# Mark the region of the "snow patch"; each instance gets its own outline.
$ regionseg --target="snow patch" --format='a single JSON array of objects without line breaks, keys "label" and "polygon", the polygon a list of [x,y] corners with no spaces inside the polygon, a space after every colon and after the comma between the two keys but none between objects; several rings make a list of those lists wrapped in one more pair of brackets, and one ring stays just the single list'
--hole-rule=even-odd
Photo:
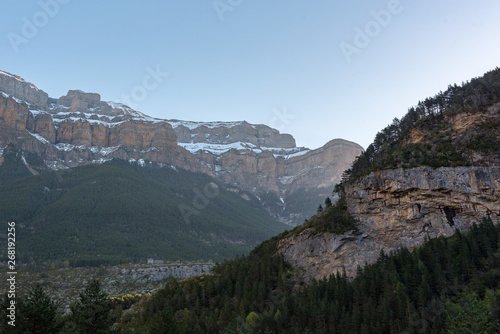
[{"label": "snow patch", "polygon": [[101,159],[93,160],[90,162],[93,164],[102,164],[104,163],[112,160],[112,158],[107,158],[109,159],[103,158],[99,158]]},{"label": "snow patch", "polygon": [[[113,122],[114,118],[121,117],[119,116],[111,116],[95,114],[91,114],[79,112],[75,113],[64,112],[60,112],[53,115],[53,120],[56,126],[57,124],[63,122],[87,122],[93,125],[95,124],[100,125],[107,127],[113,127],[117,126],[126,122],[135,121],[153,123],[158,123],[165,121],[158,119],[146,116],[142,117],[131,117],[121,121]],[[89,117],[97,117],[108,119],[106,121],[95,119]],[[59,118],[62,116],[69,116],[71,117]],[[74,117],[78,115],[82,116],[84,117]]]},{"label": "snow patch", "polygon": [[6,98],[10,98],[14,100],[18,103],[20,104],[24,103],[28,105],[29,106],[31,105],[27,102],[19,99],[15,97],[5,93],[6,92],[1,92],[4,97]]},{"label": "snow patch", "polygon": [[48,112],[41,110],[29,110],[34,117],[35,117],[41,114],[49,114]]},{"label": "snow patch", "polygon": [[220,144],[198,143],[178,143],[178,145],[183,147],[187,150],[194,154],[205,151],[205,152],[209,152],[216,155],[220,155],[227,152],[232,149],[241,150],[251,150],[257,148],[254,144],[242,142],[234,142],[236,143],[224,144]]},{"label": "snow patch", "polygon": [[42,136],[36,133],[32,133],[29,131],[27,131],[28,133],[34,137],[39,141],[45,144],[50,144],[50,142]]},{"label": "snow patch", "polygon": [[[59,143],[55,145],[54,145],[58,150],[68,152],[73,150],[78,147],[76,146],[71,144],[63,143]],[[85,148],[84,144],[83,146],[82,144],[83,148]]]},{"label": "snow patch", "polygon": [[106,156],[114,152],[120,148],[122,146],[120,145],[112,147],[104,147],[99,150],[99,152],[102,156]]},{"label": "snow patch", "polygon": [[311,151],[310,150],[306,150],[298,152],[292,154],[284,155],[278,155],[284,157],[285,159],[289,159],[300,156],[307,154],[307,153]]},{"label": "snow patch", "polygon": [[220,121],[208,122],[195,122],[191,121],[171,120],[167,120],[168,124],[169,122],[173,128],[177,128],[178,126],[182,126],[186,127],[190,130],[192,130],[203,126],[211,129],[220,127],[224,127],[229,128],[240,125],[244,122],[243,121],[227,122]]},{"label": "snow patch", "polygon": [[186,143],[178,142],[178,145],[183,147],[187,150],[194,154],[202,152],[208,152],[216,155],[220,155],[227,152],[232,149],[240,151],[251,151],[254,153],[259,154],[265,151],[270,152],[277,152],[272,155],[276,158],[281,157],[287,159],[307,154],[310,150],[302,147],[288,148],[262,147],[258,147],[252,143],[244,142],[237,142],[226,144],[196,143]]}]

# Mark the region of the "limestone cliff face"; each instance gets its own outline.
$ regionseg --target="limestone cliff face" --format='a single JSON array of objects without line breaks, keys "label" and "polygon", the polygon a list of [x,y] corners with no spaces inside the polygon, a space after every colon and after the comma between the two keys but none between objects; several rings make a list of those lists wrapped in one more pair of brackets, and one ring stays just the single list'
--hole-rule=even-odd
[{"label": "limestone cliff face", "polygon": [[99,94],[72,90],[55,100],[32,84],[16,76],[0,71],[0,149],[11,146],[15,149],[39,154],[50,169],[60,169],[92,163],[100,163],[116,158],[139,162],[143,160],[176,166],[189,170],[208,174],[222,181],[253,193],[259,197],[264,208],[283,222],[296,226],[310,216],[338,182],[342,173],[363,150],[359,145],[344,140],[336,139],[315,150],[296,146],[295,139],[290,135],[264,125],[253,125],[245,121],[231,122],[198,122],[154,119],[122,104],[102,101]]},{"label": "limestone cliff face", "polygon": [[39,154],[46,162],[49,167],[54,169],[72,167],[92,162],[100,162],[116,158],[131,160],[146,160],[173,165],[194,171],[209,172],[199,161],[183,148],[178,146],[175,132],[167,122],[146,117],[123,105],[111,105],[100,100],[100,96],[79,91],[71,91],[54,103],[51,108],[34,107],[22,100],[30,97],[20,93],[15,97],[4,93],[0,94],[0,126],[2,130],[0,137],[0,147],[12,146],[18,149]]},{"label": "limestone cliff face", "polygon": [[273,190],[278,193],[294,192],[299,189],[327,187],[331,191],[336,183],[340,181],[340,176],[345,169],[349,168],[354,158],[362,152],[362,147],[352,142],[336,139],[315,150],[301,150],[294,154],[277,154],[270,151],[255,152],[250,150],[246,151],[231,150],[217,157],[206,153],[200,155],[201,159],[210,165],[214,165],[218,176],[228,183],[234,183],[250,191],[255,187]]},{"label": "limestone cliff face", "polygon": [[333,186],[340,181],[343,171],[349,168],[354,160],[362,151],[362,147],[355,143],[340,139],[334,139],[320,148],[308,152],[303,155],[296,156],[288,159],[283,159],[283,172],[280,176],[280,183],[288,187],[287,189],[292,192],[300,188],[309,187],[313,184],[315,188],[328,188],[330,193],[333,189]]},{"label": "limestone cliff face", "polygon": [[235,122],[196,122],[173,120],[168,121],[175,129],[179,143],[199,143],[228,144],[238,142],[246,142],[261,147],[269,147],[292,148],[296,146],[295,140],[290,134],[280,134],[278,130],[265,125],[253,125],[245,121]]},{"label": "limestone cliff face", "polygon": [[2,121],[1,125],[6,127],[10,127],[13,131],[21,131],[26,129],[28,124],[33,124],[32,120],[32,116],[26,104],[20,104],[13,99],[9,98],[2,94],[0,94],[0,118]]},{"label": "limestone cliff face", "polygon": [[[251,192],[260,197],[266,197],[263,203],[267,210],[283,222],[292,225],[300,224],[314,212],[319,203],[323,202],[326,196],[330,195],[335,184],[339,182],[343,171],[349,168],[352,162],[362,151],[362,147],[355,143],[340,139],[332,140],[319,149],[312,150],[302,147],[295,147],[294,141],[287,142],[286,146],[293,144],[293,147],[282,147],[283,142],[280,136],[265,138],[251,136],[251,141],[241,143],[239,129],[247,126],[239,122],[231,123],[207,124],[202,132],[209,138],[213,138],[209,142],[202,143],[188,142],[179,144],[187,148],[199,159],[201,164],[208,167],[215,176],[226,183],[234,185]],[[306,211],[303,207],[295,207],[288,199],[294,198],[293,202],[301,201],[300,196],[307,196],[311,203]],[[213,133],[208,134],[209,129],[221,132],[220,128],[225,128],[224,133],[229,133],[218,140],[219,136]],[[183,132],[187,126],[182,127],[177,123],[173,123],[176,133]],[[265,142],[267,146],[260,146],[253,143]],[[308,191],[313,191],[314,195],[310,193],[303,195]],[[315,199],[310,201],[312,195]]]},{"label": "limestone cliff face", "polygon": [[36,107],[47,108],[49,103],[49,98],[47,94],[41,90],[31,83],[27,82],[19,77],[3,71],[0,71],[0,84],[1,90],[7,94],[17,97],[22,100]]},{"label": "limestone cliff face", "polygon": [[344,269],[351,278],[355,275],[357,266],[376,261],[382,248],[386,253],[401,247],[406,247],[411,249],[424,243],[425,239],[451,235],[457,230],[466,230],[474,223],[479,223],[483,217],[490,216],[494,222],[500,221],[500,166],[490,167],[466,167],[433,169],[428,167],[421,167],[407,170],[399,169],[374,172],[346,189],[348,210],[359,222],[359,230],[339,235],[326,233],[316,234],[311,228],[280,242],[279,251],[289,262],[306,270],[306,278],[314,278],[318,279]]}]

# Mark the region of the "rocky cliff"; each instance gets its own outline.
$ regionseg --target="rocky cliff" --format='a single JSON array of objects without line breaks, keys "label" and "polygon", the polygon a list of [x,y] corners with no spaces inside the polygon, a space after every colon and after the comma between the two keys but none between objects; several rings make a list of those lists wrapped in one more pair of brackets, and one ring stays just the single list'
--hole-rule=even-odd
[{"label": "rocky cliff", "polygon": [[20,98],[27,103],[36,107],[45,108],[49,107],[49,98],[47,94],[43,91],[39,89],[34,85],[15,75],[2,71],[0,71],[0,90],[9,95]]},{"label": "rocky cliff", "polygon": [[[296,147],[294,138],[263,125],[252,125],[246,122],[192,122],[175,120],[170,122],[177,134],[179,144],[187,149],[197,157],[202,165],[208,167],[215,176],[225,182],[254,193],[264,199],[263,203],[269,212],[285,223],[292,225],[301,223],[314,212],[317,207],[331,191],[345,169],[349,168],[352,162],[362,151],[362,147],[355,143],[340,139],[332,140],[319,149],[312,150],[302,147]],[[306,197],[311,198],[309,208],[305,213],[303,208],[295,205]],[[293,198],[293,203],[288,199]]]},{"label": "rocky cliff", "polygon": [[145,160],[174,165],[194,171],[209,172],[188,152],[177,144],[176,135],[169,123],[143,115],[123,105],[101,101],[98,94],[73,91],[53,102],[50,107],[30,104],[30,98],[35,87],[20,81],[19,85],[27,88],[20,92],[15,90],[13,92],[21,95],[11,96],[3,91],[0,97],[0,125],[4,130],[0,136],[0,147],[12,146],[16,149],[40,154],[50,168],[56,169],[72,167],[91,162],[101,162],[116,158],[134,161]]},{"label": "rocky cliff", "polygon": [[[344,197],[341,206],[329,208],[326,214],[320,213],[306,225],[296,230],[280,242],[279,250],[289,262],[305,269],[306,278],[319,278],[344,270],[351,277],[355,275],[357,266],[376,261],[381,250],[388,252],[404,247],[410,249],[423,244],[426,239],[452,235],[457,230],[465,230],[489,216],[495,224],[500,222],[500,68],[465,83],[461,86],[450,85],[447,90],[427,99],[408,109],[408,113],[377,133],[374,141],[353,163],[352,167],[344,175],[341,185],[337,188]],[[357,229],[340,235],[324,233],[349,220],[349,214],[356,222],[344,226]],[[346,215],[327,215],[336,210]]]},{"label": "rocky cliff", "polygon": [[327,233],[317,233],[312,229],[307,229],[280,242],[279,251],[291,264],[304,268],[306,277],[319,279],[330,274],[345,270],[348,276],[353,277],[358,266],[376,261],[382,249],[387,253],[402,247],[411,249],[422,244],[428,238],[452,235],[456,229],[464,230],[481,221],[483,217],[491,217],[494,222],[500,221],[500,167],[465,167],[432,169],[428,167],[420,167],[407,170],[399,169],[374,172],[346,188],[346,195],[348,210],[358,222],[358,230],[339,235]]},{"label": "rocky cliff", "polygon": [[262,124],[256,125],[251,124],[245,121],[231,122],[195,122],[189,121],[169,120],[168,122],[174,127],[177,135],[178,141],[182,143],[193,143],[228,144],[239,142],[243,142],[250,143],[256,146],[269,147],[292,148],[296,146],[295,140],[290,134],[282,134],[277,130]]},{"label": "rocky cliff", "polygon": [[315,150],[296,146],[295,139],[290,135],[264,125],[253,125],[245,121],[231,122],[200,122],[154,119],[122,104],[102,101],[99,94],[72,90],[58,99],[52,98],[32,84],[15,75],[0,71],[0,149],[7,147],[40,155],[50,169],[68,168],[90,163],[100,163],[116,158],[140,162],[151,161],[208,174],[224,182],[254,193],[260,198],[264,207],[273,215],[285,223],[296,225],[312,214],[319,203],[330,194],[333,187],[339,180],[341,174],[362,151],[361,146],[338,138]]}]

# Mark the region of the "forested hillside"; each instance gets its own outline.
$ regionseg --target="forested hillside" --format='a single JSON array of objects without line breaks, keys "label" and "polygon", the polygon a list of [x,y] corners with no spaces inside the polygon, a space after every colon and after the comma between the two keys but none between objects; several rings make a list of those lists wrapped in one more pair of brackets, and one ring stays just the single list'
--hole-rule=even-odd
[{"label": "forested hillside", "polygon": [[[170,281],[158,292],[135,303],[129,312],[117,307],[112,314],[120,318],[113,328],[124,333],[297,333],[500,333],[500,229],[497,212],[487,212],[485,218],[473,224],[467,232],[450,223],[455,233],[450,237],[427,238],[424,245],[409,250],[402,247],[390,254],[380,252],[377,262],[359,268],[353,280],[340,272],[318,281],[304,282],[301,269],[290,266],[278,252],[278,242],[308,229],[313,234],[338,234],[359,229],[360,223],[349,214],[345,186],[372,172],[392,168],[478,166],[494,166],[500,162],[500,68],[460,86],[450,86],[448,90],[420,103],[400,120],[396,120],[377,135],[374,142],[355,162],[352,168],[344,173],[343,181],[333,189],[340,199],[334,205],[328,197],[313,217],[290,232],[285,232],[262,243],[249,254],[217,265],[211,274],[192,278],[182,282]],[[131,176],[129,171],[121,177],[114,164],[105,164],[100,171],[106,177],[99,182],[114,182],[113,186],[126,194],[135,188],[120,188],[120,181]],[[72,314],[62,321],[66,330],[80,326],[78,308],[76,304]],[[453,215],[446,206],[440,207],[444,221]],[[157,169],[141,169],[154,179]],[[92,192],[94,175],[84,185]],[[0,188],[6,194],[11,191],[11,183]],[[446,203],[447,193],[438,195]],[[27,193],[22,195],[38,198],[36,194]],[[58,188],[49,182],[49,190]],[[55,175],[50,182],[60,182]],[[140,168],[123,162],[129,168]],[[28,182],[32,177],[15,182]],[[76,169],[85,177],[84,169]],[[113,169],[112,178],[106,169]],[[178,189],[180,197],[187,195]],[[87,213],[94,206],[84,208]],[[65,178],[71,179],[72,170]],[[415,203],[416,211],[422,208]],[[99,207],[99,200],[92,205]],[[389,225],[384,231],[391,232]]]},{"label": "forested hillside", "polygon": [[[71,314],[63,317],[57,316],[54,302],[44,295],[41,287],[34,288],[29,299],[19,300],[20,314],[17,329],[20,333],[25,329],[40,323],[54,330],[50,333],[74,333],[80,330],[109,330],[113,322],[119,320],[113,327],[115,332],[128,333],[170,333],[174,334],[221,333],[316,333],[498,333],[500,329],[500,227],[486,219],[467,233],[456,232],[453,237],[432,239],[425,245],[410,252],[404,248],[392,254],[381,253],[378,262],[359,270],[357,277],[351,281],[341,274],[303,286],[295,279],[295,271],[278,256],[273,256],[279,237],[275,237],[263,243],[248,255],[218,265],[212,274],[179,282],[172,280],[159,292],[149,297],[126,296],[109,300],[97,281],[91,281],[71,309]],[[92,324],[83,320],[89,317],[96,317]],[[7,328],[6,321],[2,320],[0,328]],[[5,306],[5,296],[1,304]]]},{"label": "forested hillside", "polygon": [[373,144],[356,160],[352,168],[344,173],[343,182],[334,189],[340,199],[334,206],[328,198],[316,215],[291,232],[287,232],[260,245],[247,257],[224,263],[214,269],[214,275],[190,280],[182,283],[172,282],[150,300],[144,308],[142,321],[135,323],[142,330],[164,328],[166,333],[410,333],[459,333],[470,332],[493,333],[500,331],[500,278],[499,227],[495,218],[487,219],[467,233],[456,232],[454,237],[431,239],[423,246],[410,251],[402,248],[389,256],[383,253],[375,264],[360,268],[353,282],[341,274],[302,287],[300,270],[291,267],[276,253],[278,241],[307,229],[320,233],[340,233],[358,228],[346,208],[344,186],[371,172],[391,168],[478,166],[490,166],[500,163],[500,68],[460,86],[453,85],[445,92],[425,100],[409,110],[408,114],[378,133]]},{"label": "forested hillside", "polygon": [[351,169],[347,170],[344,175],[344,180],[352,181],[373,171],[392,168],[410,168],[419,166],[442,167],[471,166],[480,166],[500,163],[500,105],[500,67],[460,86],[451,84],[446,91],[420,102],[416,106],[409,109],[407,114],[400,120],[396,118],[393,122],[377,134],[373,143],[355,161]]},{"label": "forested hillside", "polygon": [[[148,258],[167,260],[208,260],[219,261],[247,252],[260,242],[284,230],[285,226],[271,218],[260,206],[257,199],[251,194],[223,186],[212,178],[203,174],[146,163],[145,167],[118,160],[99,165],[91,165],[54,172],[46,172],[32,177],[26,169],[20,153],[6,153],[4,163],[0,168],[0,221],[15,221],[17,227],[18,259],[20,263],[34,265],[69,266],[112,264],[144,261]],[[4,248],[0,253],[2,260],[6,256]]]}]

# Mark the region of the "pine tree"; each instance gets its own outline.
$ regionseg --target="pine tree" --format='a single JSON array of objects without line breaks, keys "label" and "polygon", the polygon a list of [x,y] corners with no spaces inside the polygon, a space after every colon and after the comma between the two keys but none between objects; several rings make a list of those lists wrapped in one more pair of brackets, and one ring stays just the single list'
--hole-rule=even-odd
[{"label": "pine tree", "polygon": [[82,334],[101,334],[110,333],[114,332],[110,328],[114,322],[111,312],[111,303],[106,293],[101,290],[101,286],[99,281],[92,279],[87,285],[84,291],[80,295],[79,301],[71,306],[72,317],[78,329],[78,332]]},{"label": "pine tree", "polygon": [[56,317],[57,315],[57,305],[43,291],[41,285],[37,284],[31,291],[25,302],[21,304],[22,321],[21,325],[27,333],[48,334],[58,333],[61,327]]}]

